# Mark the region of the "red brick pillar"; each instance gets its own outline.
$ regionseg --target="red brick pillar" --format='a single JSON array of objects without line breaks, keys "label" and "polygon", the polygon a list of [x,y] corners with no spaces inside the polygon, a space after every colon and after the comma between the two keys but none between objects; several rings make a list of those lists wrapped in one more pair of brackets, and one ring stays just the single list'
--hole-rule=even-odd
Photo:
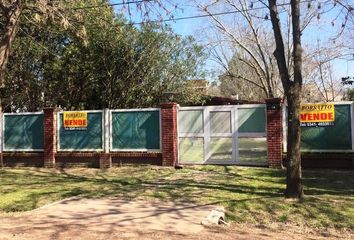
[{"label": "red brick pillar", "polygon": [[57,150],[57,112],[55,108],[46,108],[42,111],[44,111],[44,167],[54,167],[55,165],[55,158]]},{"label": "red brick pillar", "polygon": [[177,103],[163,103],[161,106],[161,130],[162,140],[161,138],[162,144],[162,166],[175,166],[177,162],[178,151],[177,138]]},{"label": "red brick pillar", "polygon": [[282,168],[282,156],[283,150],[282,152],[283,135],[282,112],[282,98],[273,98],[271,99],[266,99],[267,111],[267,136],[268,158],[268,166],[272,168]]},{"label": "red brick pillar", "polygon": [[100,153],[99,158],[99,162],[101,170],[102,169],[106,169],[112,167],[112,161],[111,154],[109,153]]}]

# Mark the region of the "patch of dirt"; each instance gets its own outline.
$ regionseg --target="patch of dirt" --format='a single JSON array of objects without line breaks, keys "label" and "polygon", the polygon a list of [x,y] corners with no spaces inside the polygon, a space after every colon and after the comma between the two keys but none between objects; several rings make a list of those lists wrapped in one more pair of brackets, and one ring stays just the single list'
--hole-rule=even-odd
[{"label": "patch of dirt", "polygon": [[0,219],[0,240],[18,240],[22,239],[37,240],[51,239],[55,240],[78,239],[93,240],[100,239],[104,240],[117,239],[158,239],[180,239],[187,240],[198,239],[202,240],[231,239],[279,240],[289,239],[293,240],[312,239],[354,239],[353,231],[320,230],[308,229],[304,227],[282,224],[257,225],[237,224],[226,226],[205,227],[201,225],[201,221],[217,206],[157,201],[131,201],[114,198],[96,199],[90,199],[70,198],[29,212],[12,214],[1,214]]}]

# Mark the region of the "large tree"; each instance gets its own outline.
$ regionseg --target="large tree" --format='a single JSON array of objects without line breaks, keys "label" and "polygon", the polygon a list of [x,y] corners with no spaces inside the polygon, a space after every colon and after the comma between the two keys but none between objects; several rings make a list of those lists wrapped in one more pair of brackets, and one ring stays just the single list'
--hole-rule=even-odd
[{"label": "large tree", "polygon": [[[84,34],[81,23],[81,19],[85,14],[85,10],[90,9],[95,9],[105,7],[110,4],[108,0],[75,0],[71,1],[61,0],[56,1],[44,0],[0,0],[0,86],[3,86],[4,74],[11,51],[12,46],[18,32],[20,23],[24,21],[28,21],[34,24],[41,21],[49,21],[58,23],[61,27],[66,29],[72,26],[77,32],[79,36]],[[170,15],[172,10],[178,7],[171,1],[162,2],[161,0],[148,1],[134,0],[124,0],[118,5],[122,6],[122,11],[127,10],[130,18],[134,12],[139,12],[143,19],[148,19],[151,15],[155,16]]]},{"label": "large tree", "polygon": [[[195,0],[198,4],[200,10],[209,14],[212,23],[218,30],[220,35],[226,36],[222,42],[228,42],[233,49],[232,55],[245,63],[255,67],[254,72],[259,72],[258,77],[251,79],[252,74],[246,75],[248,83],[253,83],[255,90],[266,92],[266,97],[283,96],[276,94],[277,85],[273,81],[280,78],[282,89],[281,93],[285,96],[288,108],[287,161],[286,159],[287,175],[285,196],[290,197],[301,198],[303,193],[300,152],[300,137],[299,110],[303,85],[304,73],[303,69],[304,53],[304,48],[302,44],[302,36],[307,28],[310,31],[320,31],[317,23],[328,13],[327,17],[334,21],[327,23],[326,28],[332,25],[339,30],[336,34],[342,33],[353,12],[353,7],[345,0],[327,1],[323,0],[301,2],[300,0],[292,0],[288,1],[276,0],[261,1],[231,0],[220,1],[216,0],[202,1]],[[319,74],[325,79],[323,61],[318,61]],[[264,89],[257,87],[259,81],[264,82]],[[227,74],[230,69],[231,64],[224,64]],[[246,77],[234,76],[236,81]],[[242,69],[233,72],[243,74]],[[272,68],[275,64],[277,68],[275,72]],[[226,13],[233,13],[232,16]]]},{"label": "large tree", "polygon": [[300,0],[291,0],[292,31],[293,47],[292,53],[293,65],[293,72],[294,76],[291,80],[291,71],[287,65],[283,35],[281,28],[281,20],[279,16],[277,4],[277,0],[268,0],[271,20],[274,32],[274,35],[276,46],[274,53],[277,63],[281,79],[288,105],[288,133],[287,156],[286,165],[287,169],[286,190],[285,195],[288,197],[302,198],[304,193],[303,192],[301,168],[300,137],[301,132],[299,119],[300,99],[302,88],[302,55],[303,51],[301,43],[301,33],[300,10]]},{"label": "large tree", "polygon": [[[279,79],[276,67],[274,63],[275,60],[270,50],[273,42],[273,36],[267,28],[267,24],[262,17],[259,18],[254,16],[249,1],[243,0],[233,0],[219,1],[215,0],[201,1],[195,0],[199,9],[203,12],[209,15],[212,22],[212,29],[217,31],[217,35],[209,34],[205,37],[210,38],[211,55],[216,62],[222,66],[223,76],[239,82],[239,85],[243,84],[252,88],[254,92],[258,91],[268,98],[279,96]],[[231,19],[213,14],[217,12],[238,12]],[[227,51],[231,51],[232,55],[225,53]],[[236,68],[243,68],[241,71]],[[235,64],[239,66],[234,67]]]},{"label": "large tree", "polygon": [[[301,0],[291,0],[290,3],[291,16],[292,38],[293,47],[291,56],[293,64],[292,69],[287,65],[281,22],[277,0],[268,0],[270,15],[274,33],[274,37],[276,42],[276,48],[274,52],[274,55],[276,59],[285,95],[288,105],[288,138],[286,166],[287,168],[286,189],[285,194],[287,197],[302,198],[304,193],[302,183],[301,164],[300,141],[301,127],[300,129],[299,115],[302,89],[303,85],[303,48],[301,42],[301,37],[303,33],[303,30],[300,17],[301,15]],[[338,17],[344,10],[344,21],[341,27],[344,29],[349,15],[352,14],[353,7],[344,1],[334,1],[333,6],[328,7],[331,11],[336,6],[338,2],[341,7],[341,12],[338,13]],[[317,6],[318,10],[322,8],[327,9],[324,5],[329,3],[325,1],[318,1]],[[317,20],[325,12],[321,10],[318,14]],[[320,73],[322,70],[324,66],[320,66]],[[310,3],[308,5],[310,8]]]},{"label": "large tree", "polygon": [[[287,157],[286,162],[287,172],[285,196],[295,198],[302,198],[304,193],[303,191],[301,167],[301,162],[300,141],[301,131],[299,119],[299,115],[302,89],[303,85],[303,49],[301,40],[304,29],[301,20],[301,0],[290,0],[292,40],[292,51],[291,56],[293,65],[290,68],[286,60],[286,50],[284,42],[282,27],[282,20],[279,13],[279,5],[277,0],[268,0],[271,21],[273,29],[276,48],[274,52],[280,74],[285,96],[287,101],[288,107]],[[329,3],[325,1],[315,1],[319,10],[317,20],[327,11],[325,4],[334,4],[328,8],[331,10],[339,3],[345,16],[341,27],[344,28],[349,15],[352,15],[353,6],[343,1],[334,1],[334,3]],[[322,8],[326,9],[321,11]],[[310,7],[310,3],[307,5]]]},{"label": "large tree", "polygon": [[30,110],[37,110],[49,103],[68,109],[82,109],[123,108],[156,106],[162,101],[166,100],[164,94],[173,92],[175,96],[174,100],[181,102],[197,101],[198,95],[187,83],[189,78],[200,77],[203,57],[202,48],[191,38],[178,36],[167,26],[162,26],[158,24],[145,24],[139,27],[133,26],[124,18],[119,15],[115,16],[113,9],[101,4],[99,8],[86,8],[81,20],[81,24],[85,30],[85,42],[77,34],[76,29],[70,28],[64,29],[56,24],[38,23],[34,25],[27,21],[23,21],[19,26],[20,30],[13,46],[13,53],[9,60],[5,83],[6,96],[11,104],[12,111],[19,109]]}]

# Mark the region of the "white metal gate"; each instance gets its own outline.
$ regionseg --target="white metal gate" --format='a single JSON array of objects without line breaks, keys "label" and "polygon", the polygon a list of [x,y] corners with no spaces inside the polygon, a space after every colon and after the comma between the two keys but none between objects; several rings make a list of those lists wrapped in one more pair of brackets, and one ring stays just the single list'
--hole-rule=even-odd
[{"label": "white metal gate", "polygon": [[266,158],[267,154],[265,125],[266,108],[264,104],[259,104],[255,105],[221,106],[191,107],[180,107],[178,113],[179,164],[229,164],[266,165]]}]

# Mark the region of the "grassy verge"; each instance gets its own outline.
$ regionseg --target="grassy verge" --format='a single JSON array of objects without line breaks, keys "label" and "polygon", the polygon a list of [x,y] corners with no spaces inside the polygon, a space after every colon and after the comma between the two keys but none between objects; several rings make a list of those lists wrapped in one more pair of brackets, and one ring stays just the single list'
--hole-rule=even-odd
[{"label": "grassy verge", "polygon": [[226,207],[228,220],[251,223],[287,222],[314,227],[354,228],[354,171],[322,170],[304,170],[305,199],[301,202],[286,200],[283,196],[285,177],[285,172],[280,170],[261,168],[202,166],[200,167],[190,167],[178,170],[168,168],[146,167],[125,167],[112,169],[106,172],[92,169],[68,169],[64,171],[41,169],[6,169],[0,170],[0,211],[9,212],[30,210],[57,200],[73,196],[80,196],[92,198],[110,196],[116,196],[135,199],[156,199],[193,202],[204,204],[218,204]]}]

